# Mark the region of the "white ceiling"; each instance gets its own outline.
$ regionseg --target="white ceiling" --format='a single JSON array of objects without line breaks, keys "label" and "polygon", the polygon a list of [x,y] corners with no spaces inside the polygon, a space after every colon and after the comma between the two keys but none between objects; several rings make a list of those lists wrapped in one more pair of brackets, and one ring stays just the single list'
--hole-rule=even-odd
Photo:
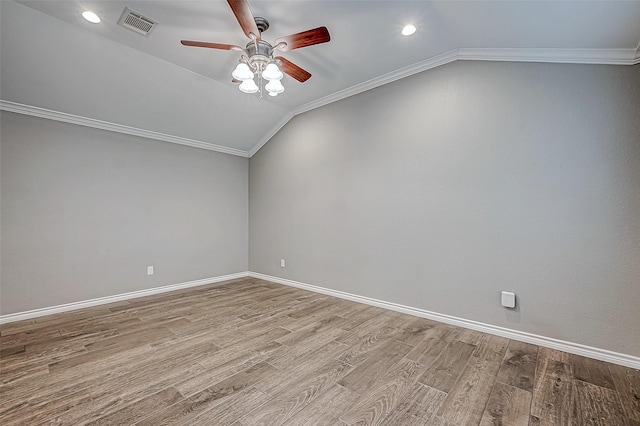
[{"label": "white ceiling", "polygon": [[[369,88],[455,59],[471,59],[633,64],[638,63],[640,35],[640,1],[439,1],[249,0],[253,15],[267,18],[272,26],[262,37],[267,40],[325,25],[331,33],[331,42],[281,54],[314,75],[304,84],[285,76],[285,93],[275,98],[243,94],[229,77],[239,57],[239,52],[185,47],[178,42],[183,39],[245,45],[247,40],[225,0],[193,1],[0,1],[1,26],[0,91],[3,109],[24,111],[109,128],[244,155],[255,152],[294,115]],[[147,38],[115,24],[126,6],[160,23]],[[79,14],[88,9],[97,12],[104,22],[90,25]],[[409,38],[399,33],[405,23],[413,23],[419,30]]]}]

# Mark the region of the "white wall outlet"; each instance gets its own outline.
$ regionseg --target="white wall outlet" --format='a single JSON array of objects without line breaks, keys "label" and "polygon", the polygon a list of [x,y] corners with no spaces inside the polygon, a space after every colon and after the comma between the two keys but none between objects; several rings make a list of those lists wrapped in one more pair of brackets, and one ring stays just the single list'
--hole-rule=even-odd
[{"label": "white wall outlet", "polygon": [[148,266],[147,269],[147,275],[153,275],[154,273],[154,266]]},{"label": "white wall outlet", "polygon": [[280,266],[283,268],[285,268],[285,259],[281,259],[280,262]]},{"label": "white wall outlet", "polygon": [[502,291],[501,296],[501,302],[503,307],[510,308],[515,308],[516,304],[516,297],[515,293],[512,292]]}]

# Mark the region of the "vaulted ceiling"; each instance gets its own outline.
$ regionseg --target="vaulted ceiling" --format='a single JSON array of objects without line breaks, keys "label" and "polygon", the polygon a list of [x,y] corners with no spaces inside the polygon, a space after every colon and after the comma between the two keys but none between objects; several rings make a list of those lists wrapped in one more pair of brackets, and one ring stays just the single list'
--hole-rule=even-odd
[{"label": "vaulted ceiling", "polygon": [[[592,63],[630,65],[640,62],[640,1],[402,1],[250,0],[252,14],[267,18],[272,26],[262,35],[266,41],[319,26],[327,26],[332,37],[330,42],[281,54],[313,74],[305,84],[285,76],[285,93],[275,98],[241,93],[229,76],[240,58],[239,52],[182,46],[178,41],[185,39],[245,45],[247,41],[226,0],[192,1],[23,1],[0,1],[1,26],[0,93],[2,109],[85,124],[250,157],[294,115],[377,86],[455,60],[493,60]],[[148,38],[116,25],[125,6],[159,23]],[[83,10],[94,10],[102,19],[101,24],[91,24],[80,17]],[[409,22],[418,28],[413,36],[402,36],[399,31]]]}]

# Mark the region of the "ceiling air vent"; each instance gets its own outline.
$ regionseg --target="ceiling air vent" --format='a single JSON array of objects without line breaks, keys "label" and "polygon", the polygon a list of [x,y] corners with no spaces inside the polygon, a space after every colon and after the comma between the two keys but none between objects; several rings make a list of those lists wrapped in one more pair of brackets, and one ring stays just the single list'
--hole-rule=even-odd
[{"label": "ceiling air vent", "polygon": [[118,22],[118,25],[143,35],[148,36],[158,23],[132,10],[127,7],[126,6]]}]

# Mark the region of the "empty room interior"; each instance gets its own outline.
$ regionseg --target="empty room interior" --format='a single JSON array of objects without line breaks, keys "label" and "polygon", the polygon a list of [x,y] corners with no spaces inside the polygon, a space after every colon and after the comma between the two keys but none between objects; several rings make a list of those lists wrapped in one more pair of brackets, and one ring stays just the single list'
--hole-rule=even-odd
[{"label": "empty room interior", "polygon": [[438,425],[567,425],[640,426],[640,1],[298,1],[272,0],[146,1],[4,1],[0,1],[0,425]]}]

